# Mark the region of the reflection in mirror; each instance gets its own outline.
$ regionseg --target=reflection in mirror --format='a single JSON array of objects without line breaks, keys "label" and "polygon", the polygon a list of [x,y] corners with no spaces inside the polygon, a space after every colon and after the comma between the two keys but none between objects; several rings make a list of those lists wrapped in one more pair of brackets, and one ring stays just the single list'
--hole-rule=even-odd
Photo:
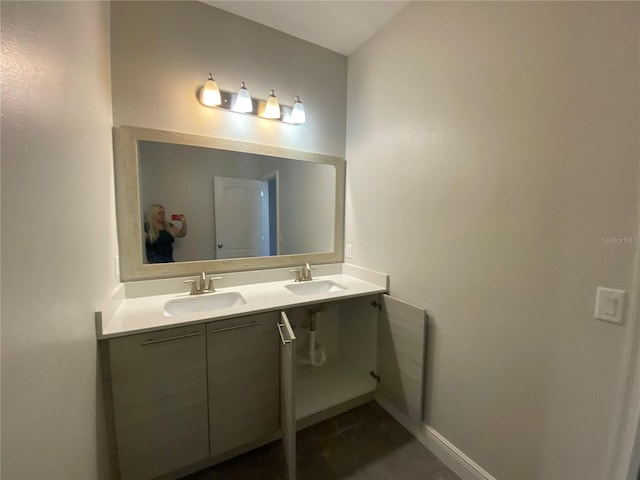
[{"label": "reflection in mirror", "polygon": [[[297,266],[306,263],[334,263],[343,261],[345,163],[341,158],[219,138],[124,126],[115,129],[115,169],[117,216],[121,280],[125,281],[223,272]],[[150,233],[160,239],[162,229],[164,240],[170,244],[164,248],[164,257],[154,257],[154,242],[148,242]]]},{"label": "reflection in mirror", "polygon": [[[168,242],[178,238],[173,244],[173,256],[162,257],[159,261],[192,261],[328,252],[333,251],[336,171],[335,165],[302,161],[226,150],[148,141],[139,141],[139,166],[140,212],[147,212],[152,204],[161,204],[166,210],[166,230],[158,238],[158,242]],[[147,239],[144,263],[156,263],[147,253],[156,249]],[[182,215],[188,220],[188,236],[181,235],[187,226],[179,221]],[[152,222],[144,218],[145,227]]]},{"label": "reflection in mirror", "polygon": [[[166,219],[166,209],[161,205],[154,202],[147,210],[144,222],[145,258],[148,263],[165,263],[174,262],[173,251],[173,244],[176,238],[183,238],[187,233],[187,223],[185,215],[179,215],[175,214],[171,215],[171,222]],[[172,221],[179,221],[179,226],[174,225]]]}]

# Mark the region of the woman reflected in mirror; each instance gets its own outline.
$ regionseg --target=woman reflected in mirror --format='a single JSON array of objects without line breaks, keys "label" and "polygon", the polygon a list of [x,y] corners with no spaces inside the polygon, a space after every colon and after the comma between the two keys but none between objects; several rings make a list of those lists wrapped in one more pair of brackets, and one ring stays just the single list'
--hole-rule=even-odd
[{"label": "woman reflected in mirror", "polygon": [[181,222],[181,228],[178,228],[165,218],[166,213],[164,207],[159,204],[152,204],[147,211],[146,220],[144,225],[145,237],[146,256],[149,263],[165,263],[174,262],[173,253],[173,244],[176,238],[181,238],[186,236],[187,232],[187,224],[185,215],[181,214],[176,215],[172,215],[172,220]]}]

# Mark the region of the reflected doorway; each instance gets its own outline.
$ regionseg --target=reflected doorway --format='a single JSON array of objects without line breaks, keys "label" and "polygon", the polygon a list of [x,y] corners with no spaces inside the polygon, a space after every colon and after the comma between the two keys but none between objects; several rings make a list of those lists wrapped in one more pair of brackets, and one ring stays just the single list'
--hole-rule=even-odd
[{"label": "reflected doorway", "polygon": [[221,259],[277,255],[279,251],[278,204],[278,173],[277,171],[261,180],[214,176],[214,201],[216,258]]},{"label": "reflected doorway", "polygon": [[268,192],[268,208],[269,240],[269,256],[280,255],[280,243],[279,220],[278,216],[279,212],[278,204],[279,202],[279,170],[274,172],[262,179],[267,182]]}]

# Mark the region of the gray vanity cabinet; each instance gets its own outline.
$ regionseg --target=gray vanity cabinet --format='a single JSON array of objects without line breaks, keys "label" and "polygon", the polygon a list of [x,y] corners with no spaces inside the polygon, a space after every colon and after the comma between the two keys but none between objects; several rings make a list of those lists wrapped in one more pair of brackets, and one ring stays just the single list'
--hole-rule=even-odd
[{"label": "gray vanity cabinet", "polygon": [[[289,480],[295,479],[295,432],[374,399],[418,430],[422,423],[426,321],[426,310],[388,295],[375,294],[330,302],[309,304],[292,308],[281,314],[279,327],[281,348],[281,399],[282,435]],[[313,320],[316,328],[316,342],[325,351],[324,360],[310,361],[310,331]],[[295,326],[295,331],[289,323],[289,319]]]},{"label": "gray vanity cabinet", "polygon": [[[300,429],[373,398],[385,407],[406,417],[418,429],[422,421],[426,319],[426,310],[388,295],[371,295],[321,305],[298,307],[292,311],[292,318],[298,327],[296,331],[302,342],[298,355],[301,360],[296,371],[296,413]],[[317,340],[326,349],[326,363],[311,367],[308,357],[309,327],[309,313],[319,312]]]},{"label": "gray vanity cabinet", "polygon": [[[283,442],[289,480],[296,480],[296,431],[373,398],[387,408],[404,416],[418,428],[422,420],[426,315],[425,310],[387,295],[369,295],[325,304],[311,304],[281,312],[275,311],[111,339],[107,341],[116,439],[122,480],[142,480],[165,475],[171,476],[184,469],[215,463],[281,437]],[[308,356],[309,315],[314,315],[326,350],[326,362],[316,366],[305,360]],[[298,345],[292,324],[305,344]]]},{"label": "gray vanity cabinet", "polygon": [[207,406],[206,341],[204,325],[194,325],[111,339],[108,342],[115,429],[118,455],[122,479],[145,479],[168,473],[208,457],[209,453],[209,438],[207,424]]},{"label": "gray vanity cabinet", "polygon": [[427,330],[427,315],[424,309],[388,295],[380,295],[381,302],[379,306],[377,339],[376,374],[379,380],[376,393],[376,400],[386,407],[395,409],[399,413],[405,416],[418,428],[422,423],[423,412],[424,376]]},{"label": "gray vanity cabinet", "polygon": [[261,314],[219,321],[207,324],[207,352],[209,407],[210,455],[215,456],[253,442],[276,436],[280,428],[280,377],[277,323],[279,312],[269,312]]}]

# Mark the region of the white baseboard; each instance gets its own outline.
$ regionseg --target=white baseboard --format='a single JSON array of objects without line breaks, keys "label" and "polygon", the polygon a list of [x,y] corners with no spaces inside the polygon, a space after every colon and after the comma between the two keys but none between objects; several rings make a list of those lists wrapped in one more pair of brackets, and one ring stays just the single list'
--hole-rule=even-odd
[{"label": "white baseboard", "polygon": [[431,427],[427,425],[423,425],[424,441],[420,437],[416,437],[445,464],[459,476],[464,480],[496,480],[494,477],[477,464],[443,436]]},{"label": "white baseboard", "polygon": [[390,403],[386,401],[383,397],[376,395],[376,401],[400,423],[406,428],[427,448],[441,461],[463,480],[496,480],[493,476],[486,471],[438,432],[428,425],[422,425],[416,426],[407,415],[400,411]]}]

